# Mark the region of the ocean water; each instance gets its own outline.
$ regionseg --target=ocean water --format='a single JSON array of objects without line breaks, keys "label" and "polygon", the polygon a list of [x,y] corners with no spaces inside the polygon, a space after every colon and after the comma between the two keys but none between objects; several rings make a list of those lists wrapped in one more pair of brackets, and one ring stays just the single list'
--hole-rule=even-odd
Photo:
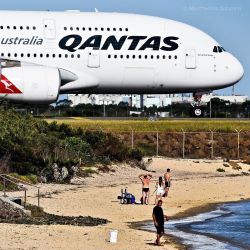
[{"label": "ocean water", "polygon": [[[190,249],[199,250],[250,250],[250,201],[243,201],[245,202],[231,203],[221,205],[214,211],[179,220],[168,221],[165,226],[166,233],[174,236],[180,239],[183,244],[190,246]],[[152,224],[146,224],[143,228],[147,230],[155,230]]]}]

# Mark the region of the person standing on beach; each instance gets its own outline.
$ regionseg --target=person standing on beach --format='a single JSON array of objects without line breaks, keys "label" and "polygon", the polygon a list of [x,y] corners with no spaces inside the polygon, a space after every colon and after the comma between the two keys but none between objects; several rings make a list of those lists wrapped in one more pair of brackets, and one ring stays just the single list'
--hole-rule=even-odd
[{"label": "person standing on beach", "polygon": [[164,215],[162,207],[162,200],[158,200],[157,205],[154,207],[152,217],[153,217],[153,221],[157,231],[157,235],[156,242],[155,240],[156,245],[160,246],[160,240],[162,236],[163,236],[165,232],[164,227],[164,223],[165,219],[168,220],[168,216]]},{"label": "person standing on beach", "polygon": [[169,190],[171,185],[171,176],[170,169],[168,168],[166,173],[164,174],[165,188],[165,192],[164,197],[167,197],[168,195]]},{"label": "person standing on beach", "polygon": [[161,177],[159,177],[159,181],[156,184],[156,191],[155,189],[156,193],[155,204],[156,205],[159,199],[160,201],[165,193],[165,185],[163,181],[163,178]]},{"label": "person standing on beach", "polygon": [[141,174],[143,175],[139,175],[139,177],[142,183],[142,204],[144,204],[148,205],[149,203],[149,197],[150,191],[149,187],[151,179],[152,179],[152,175],[145,175]]}]

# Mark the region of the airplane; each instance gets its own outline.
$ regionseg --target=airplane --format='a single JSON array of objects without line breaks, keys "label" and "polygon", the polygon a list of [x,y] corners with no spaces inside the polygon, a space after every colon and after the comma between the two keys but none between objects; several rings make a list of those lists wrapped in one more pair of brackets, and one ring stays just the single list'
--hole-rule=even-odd
[{"label": "airplane", "polygon": [[234,85],[241,80],[244,74],[243,66],[233,55],[228,52],[214,39],[204,32],[194,27],[177,21],[156,17],[133,14],[109,13],[94,12],[88,13],[73,10],[62,12],[51,12],[0,11],[0,53],[1,67],[0,98],[15,102],[23,103],[48,104],[55,102],[60,94],[154,94],[193,93],[194,97],[193,114],[198,117],[204,115],[200,103],[200,97],[204,93]]}]

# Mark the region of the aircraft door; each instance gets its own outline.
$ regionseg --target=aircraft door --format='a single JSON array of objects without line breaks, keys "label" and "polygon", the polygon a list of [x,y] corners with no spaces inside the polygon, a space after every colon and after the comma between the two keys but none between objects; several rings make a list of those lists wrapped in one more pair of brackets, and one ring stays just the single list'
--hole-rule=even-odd
[{"label": "aircraft door", "polygon": [[196,58],[196,53],[195,49],[188,49],[186,50],[185,51],[185,60],[186,60],[185,64],[187,69],[195,69],[197,67]]},{"label": "aircraft door", "polygon": [[93,68],[99,68],[100,66],[100,52],[99,48],[89,48],[88,53],[88,67]]},{"label": "aircraft door", "polygon": [[56,38],[56,28],[55,21],[52,19],[44,19],[44,35],[45,39],[47,39],[52,40]]}]

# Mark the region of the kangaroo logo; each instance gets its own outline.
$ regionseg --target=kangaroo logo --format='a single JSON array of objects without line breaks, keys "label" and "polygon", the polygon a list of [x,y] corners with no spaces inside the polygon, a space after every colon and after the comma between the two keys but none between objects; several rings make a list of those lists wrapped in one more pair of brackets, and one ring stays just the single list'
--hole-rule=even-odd
[{"label": "kangaroo logo", "polygon": [[3,75],[1,75],[0,88],[0,94],[22,94],[22,92],[9,80]]}]

